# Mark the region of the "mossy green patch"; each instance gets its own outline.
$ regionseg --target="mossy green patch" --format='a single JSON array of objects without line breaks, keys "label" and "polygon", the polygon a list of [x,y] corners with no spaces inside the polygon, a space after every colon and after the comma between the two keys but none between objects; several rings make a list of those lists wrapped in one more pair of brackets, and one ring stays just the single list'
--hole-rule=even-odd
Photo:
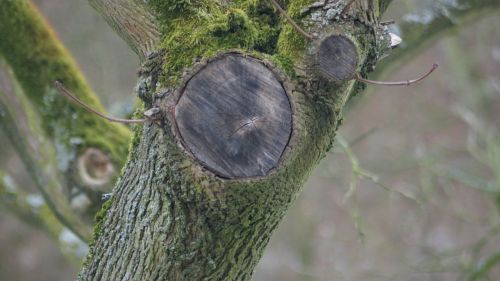
[{"label": "mossy green patch", "polygon": [[173,32],[167,37],[162,46],[166,51],[167,62],[164,67],[166,77],[172,81],[177,80],[180,76],[183,69],[192,64],[194,59],[198,57],[210,57],[220,51],[234,48],[245,49],[251,49],[254,45],[257,38],[256,27],[249,20],[246,14],[242,10],[236,9],[232,9],[226,12],[218,11],[218,13],[207,15],[202,15],[193,19],[180,19],[174,22]]},{"label": "mossy green patch", "polygon": [[[283,23],[283,27],[280,34],[279,39],[277,43],[277,51],[280,55],[279,60],[282,61],[288,61],[295,62],[301,59],[309,43],[307,39],[300,34],[284,19],[282,19]],[[300,21],[302,18],[300,11],[304,8],[316,1],[312,0],[290,0],[287,6],[287,14],[295,21],[300,25]],[[289,66],[289,63],[285,64]]]},{"label": "mossy green patch", "polygon": [[179,78],[184,68],[192,64],[194,59],[200,57],[210,57],[223,50],[232,48],[249,49],[254,45],[256,38],[256,29],[243,10],[235,9],[231,9],[226,12],[218,10],[214,13],[199,16],[192,18],[181,18],[170,23],[173,31],[165,39],[162,46],[166,51],[166,62],[164,65],[164,73],[169,81],[174,82]]},{"label": "mossy green patch", "polygon": [[272,55],[271,59],[276,66],[277,66],[282,70],[289,76],[293,78],[295,77],[294,63],[295,63],[293,59],[290,57],[285,55],[277,54],[273,56]]},{"label": "mossy green patch", "polygon": [[59,80],[69,89],[84,102],[100,111],[104,109],[78,69],[75,63],[67,51],[61,44],[54,33],[30,1],[22,1],[4,1],[0,12],[0,54],[12,69],[25,94],[39,113],[43,129],[47,135],[65,146],[67,151],[72,150],[75,146],[79,149],[92,146],[110,154],[117,165],[121,165],[125,162],[130,134],[129,130],[124,126],[107,122],[94,115],[88,113],[71,103],[54,89],[53,85],[54,81]]},{"label": "mossy green patch", "polygon": [[170,19],[179,17],[183,16],[187,16],[194,11],[195,7],[200,5],[202,1],[182,0],[150,0],[148,3],[156,12],[160,19]]},{"label": "mossy green patch", "polygon": [[[224,4],[213,1],[200,1],[193,1],[181,7],[185,12],[182,16],[174,15],[162,1],[154,1],[150,3],[162,25],[164,35],[161,46],[166,52],[163,68],[164,70],[161,81],[169,85],[176,84],[182,75],[183,70],[191,66],[197,58],[205,58],[214,56],[218,52],[231,49],[239,49],[250,53],[257,52],[272,56],[274,61],[288,73],[293,73],[293,63],[300,57],[308,44],[303,37],[290,27],[288,23],[280,19],[279,15],[268,0],[240,0]],[[301,0],[290,3],[290,15],[298,17],[300,10],[312,0]]]}]

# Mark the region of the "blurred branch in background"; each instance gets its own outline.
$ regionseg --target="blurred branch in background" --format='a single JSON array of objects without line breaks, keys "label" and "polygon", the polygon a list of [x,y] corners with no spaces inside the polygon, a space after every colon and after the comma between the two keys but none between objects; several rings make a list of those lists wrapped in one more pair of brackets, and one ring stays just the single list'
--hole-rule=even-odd
[{"label": "blurred branch in background", "polygon": [[56,158],[54,149],[42,132],[40,120],[30,104],[22,95],[19,88],[15,85],[8,73],[7,66],[0,61],[0,128],[10,141],[26,167],[29,174],[46,203],[52,210],[57,218],[68,228],[75,232],[76,235],[83,239],[90,236],[90,230],[89,226],[84,224],[71,208],[60,180],[61,176],[57,168],[60,164]]},{"label": "blurred branch in background", "polygon": [[397,22],[393,27],[393,32],[399,35],[403,41],[388,57],[380,61],[375,72],[370,75],[371,78],[377,80],[384,79],[388,74],[393,72],[411,60],[417,55],[444,36],[445,34],[471,23],[478,19],[486,17],[491,14],[496,13],[500,7],[500,0],[464,0],[448,1],[438,0],[436,1],[427,1],[424,9],[414,12],[403,17],[403,22]]},{"label": "blurred branch in background", "polygon": [[0,170],[0,209],[13,213],[22,221],[29,225],[33,226],[46,232],[53,238],[53,240],[58,242],[60,250],[71,263],[76,266],[80,265],[88,250],[86,244],[82,241],[70,230],[60,223],[60,219],[55,216],[52,209],[46,204],[44,199],[40,194],[32,193],[27,193],[20,189],[14,181],[14,179]]},{"label": "blurred branch in background", "polygon": [[[500,252],[497,252],[497,253],[491,256],[479,265],[477,269],[476,268],[468,279],[468,281],[474,281],[484,279],[488,276],[489,271],[496,265],[500,262]],[[490,278],[492,277],[488,277],[489,280],[494,280]]]},{"label": "blurred branch in background", "polygon": [[[351,165],[351,169],[353,174],[352,177],[354,179],[364,179],[369,180],[386,191],[397,194],[405,198],[420,204],[419,200],[417,199],[415,195],[405,192],[393,189],[387,186],[382,183],[377,175],[361,167],[358,159],[355,155],[351,149],[352,144],[350,144],[339,134],[336,139],[346,155],[347,155]],[[346,193],[345,198],[348,199],[357,189],[356,185],[350,187],[349,191]]]},{"label": "blurred branch in background", "polygon": [[459,276],[456,280],[465,280],[469,281],[474,280],[481,280],[486,277],[487,273],[499,262],[496,253],[490,256],[483,257],[482,253],[486,247],[492,244],[491,240],[498,236],[500,232],[500,223],[489,228],[483,236],[478,240],[463,247],[431,254],[430,257],[420,264],[411,268],[417,272],[433,273],[456,272]]},{"label": "blurred branch in background", "polygon": [[372,172],[365,169],[361,166],[357,157],[350,147],[365,138],[374,130],[370,130],[369,132],[358,137],[350,143],[340,134],[337,134],[336,141],[347,157],[351,166],[351,177],[348,190],[345,194],[343,200],[344,202],[351,200],[353,205],[351,211],[359,237],[362,242],[366,235],[363,230],[363,219],[358,206],[357,196],[358,190],[358,182],[361,180],[367,180],[380,187],[387,192],[396,194],[420,205],[423,203],[413,194],[395,189],[390,188],[381,182],[379,176]]},{"label": "blurred branch in background", "polygon": [[[54,80],[61,80],[72,89],[79,98],[102,112],[103,108],[83,77],[72,58],[34,6],[30,1],[2,1],[0,12],[0,55],[8,66],[2,66],[4,78],[0,83],[3,88],[2,103],[3,114],[0,119],[2,129],[12,142],[41,193],[58,218],[79,237],[86,241],[90,238],[93,214],[99,209],[102,203],[101,196],[102,192],[109,192],[116,174],[111,171],[118,170],[125,162],[131,132],[123,125],[107,123],[71,104],[52,87]],[[20,84],[19,90],[8,84],[13,78]],[[7,68],[12,70],[12,76],[6,74]],[[87,176],[99,180],[89,182]],[[98,151],[89,155],[89,149],[93,152]]]}]

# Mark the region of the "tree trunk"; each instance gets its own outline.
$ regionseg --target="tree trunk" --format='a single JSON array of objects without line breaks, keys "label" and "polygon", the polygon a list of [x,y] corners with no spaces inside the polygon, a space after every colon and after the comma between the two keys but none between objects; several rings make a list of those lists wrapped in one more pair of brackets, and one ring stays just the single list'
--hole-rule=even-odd
[{"label": "tree trunk", "polygon": [[[91,252],[79,276],[79,280],[249,280],[272,234],[294,200],[314,166],[323,158],[332,145],[335,133],[342,120],[341,111],[347,100],[361,88],[353,79],[354,75],[369,70],[388,47],[387,35],[377,23],[378,15],[373,5],[365,6],[357,3],[349,9],[344,9],[348,1],[329,1],[308,7],[300,1],[289,1],[287,11],[314,39],[305,39],[285,21],[278,22],[270,2],[265,0],[254,3],[233,4],[208,2],[210,17],[200,19],[192,14],[202,15],[204,7],[187,7],[182,18],[177,18],[154,0],[151,4],[163,26],[178,28],[167,32],[159,50],[145,61],[140,81],[160,81],[147,84],[139,94],[148,106],[160,109],[160,119],[137,128],[128,162],[110,200],[100,215]],[[266,38],[269,28],[276,28],[276,38]],[[269,18],[267,23],[257,21],[264,15]],[[266,41],[264,46],[256,38]]]},{"label": "tree trunk", "polygon": [[[274,230],[297,195],[311,171],[331,147],[346,101],[364,87],[352,80],[356,75],[365,76],[388,49],[390,36],[378,20],[392,0],[327,0],[314,3],[310,0],[291,0],[280,3],[299,27],[294,26],[274,9],[271,0],[242,1],[100,0],[88,0],[143,59],[137,93],[147,107],[160,112],[154,120],[136,128],[129,157],[113,195],[99,214],[91,252],[79,276],[83,280],[248,280]],[[45,136],[80,158],[82,151],[97,148],[110,155],[114,163],[119,164],[123,158],[128,134],[124,127],[102,122],[58,97],[51,83],[60,79],[81,98],[99,109],[99,104],[60,43],[29,2],[0,0],[0,54],[12,70],[25,95],[15,102],[16,93],[2,89],[0,123],[29,167],[33,167],[31,173],[56,215],[72,217],[66,202],[60,199],[60,186],[76,180],[68,171],[61,177],[46,167],[46,159],[55,159],[53,149],[33,150],[38,144],[25,136]],[[499,0],[460,0],[460,5],[439,3],[438,17],[429,25],[438,31],[448,28],[459,19],[466,19],[469,12],[498,6]],[[412,36],[407,44],[411,49],[437,37],[433,36],[426,41]],[[58,218],[77,231],[81,222]],[[12,190],[0,185],[0,199],[6,198]],[[426,24],[419,24],[418,37],[427,34]],[[29,115],[28,125],[16,121],[24,114]],[[20,114],[7,105],[22,103]],[[72,135],[84,141],[74,145]],[[404,25],[402,30],[415,29],[415,25]],[[80,237],[87,238],[83,225]],[[57,182],[63,176],[67,181]]]}]

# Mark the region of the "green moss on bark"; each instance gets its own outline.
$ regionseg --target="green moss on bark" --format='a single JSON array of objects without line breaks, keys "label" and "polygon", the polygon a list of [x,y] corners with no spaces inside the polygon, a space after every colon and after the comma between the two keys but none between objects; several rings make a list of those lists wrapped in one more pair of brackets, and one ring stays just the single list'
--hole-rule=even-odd
[{"label": "green moss on bark", "polygon": [[90,147],[95,147],[110,154],[114,162],[120,167],[125,162],[130,134],[128,129],[122,125],[112,124],[86,112],[82,109],[72,104],[52,87],[53,82],[59,80],[83,101],[98,110],[104,111],[96,96],[92,91],[65,48],[61,45],[55,34],[44,20],[31,2],[25,0],[11,1],[2,0],[0,12],[0,54],[10,66],[28,98],[40,115],[43,128],[46,134],[53,139],[68,151]]},{"label": "green moss on bark", "polygon": [[[162,81],[169,85],[177,84],[184,70],[191,66],[197,58],[211,57],[222,51],[232,49],[240,49],[249,53],[257,52],[272,56],[272,59],[288,73],[293,73],[292,65],[301,58],[308,42],[281,18],[268,0],[239,0],[224,4],[214,1],[155,1],[149,2],[162,24],[163,36],[161,47],[166,51]],[[291,1],[289,12],[291,16],[300,19],[299,13],[301,9],[314,1],[308,0]],[[174,6],[167,4],[170,2],[175,2]]]},{"label": "green moss on bark", "polygon": [[[309,174],[331,147],[337,129],[342,119],[341,112],[354,87],[354,81],[329,82],[308,69],[296,77],[292,75],[294,67],[314,64],[310,57],[304,58],[311,45],[274,11],[268,0],[258,1],[236,1],[228,3],[198,1],[182,7],[184,13],[177,14],[167,11],[160,5],[153,5],[160,22],[164,25],[162,47],[165,53],[163,78],[168,90],[174,91],[184,69],[188,68],[199,58],[209,58],[227,49],[240,49],[245,53],[273,60],[279,68],[289,74],[291,104],[294,111],[292,137],[279,166],[263,179],[223,180],[206,171],[180,147],[168,118],[158,126],[154,124],[144,124],[140,138],[134,140],[133,153],[115,190],[114,201],[105,218],[93,250],[97,257],[106,257],[104,262],[98,259],[86,264],[81,273],[81,280],[113,279],[150,280],[249,280],[273,232],[298,194]],[[364,66],[375,43],[369,29],[355,20],[336,23],[330,22],[336,32],[343,34],[353,40],[358,50],[359,70]],[[292,17],[302,25],[300,11],[313,1],[298,0],[283,4]],[[156,102],[164,112],[169,112],[175,95],[162,95]],[[330,35],[331,29],[325,29],[311,20],[311,14],[303,17],[320,32]],[[263,13],[257,11],[273,12],[261,19]]]},{"label": "green moss on bark", "polygon": [[[304,51],[306,50],[309,41],[296,31],[289,23],[282,19],[284,25],[279,38],[278,45],[278,52],[282,58],[286,58],[288,60],[296,61],[303,58]],[[300,21],[303,19],[300,12],[302,9],[315,2],[314,0],[290,0],[287,8],[287,12],[290,17],[300,24]]]}]

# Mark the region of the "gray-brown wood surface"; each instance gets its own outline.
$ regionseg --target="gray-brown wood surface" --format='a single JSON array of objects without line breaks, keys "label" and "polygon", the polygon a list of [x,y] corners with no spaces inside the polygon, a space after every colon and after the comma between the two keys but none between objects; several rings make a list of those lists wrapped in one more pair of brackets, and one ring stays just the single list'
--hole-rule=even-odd
[{"label": "gray-brown wood surface", "polygon": [[331,35],[326,38],[320,43],[319,54],[319,65],[321,73],[327,78],[334,81],[340,81],[350,79],[352,79],[356,70],[358,61],[358,57],[354,43],[349,39],[344,36],[338,35]]},{"label": "gray-brown wood surface", "polygon": [[286,91],[276,75],[258,59],[243,56],[236,54],[229,54],[210,62],[192,77],[188,82],[176,106],[176,120],[179,132],[187,149],[208,169],[220,176],[226,178],[238,178],[264,176],[277,165],[290,137],[292,128],[292,115],[291,106]]}]

